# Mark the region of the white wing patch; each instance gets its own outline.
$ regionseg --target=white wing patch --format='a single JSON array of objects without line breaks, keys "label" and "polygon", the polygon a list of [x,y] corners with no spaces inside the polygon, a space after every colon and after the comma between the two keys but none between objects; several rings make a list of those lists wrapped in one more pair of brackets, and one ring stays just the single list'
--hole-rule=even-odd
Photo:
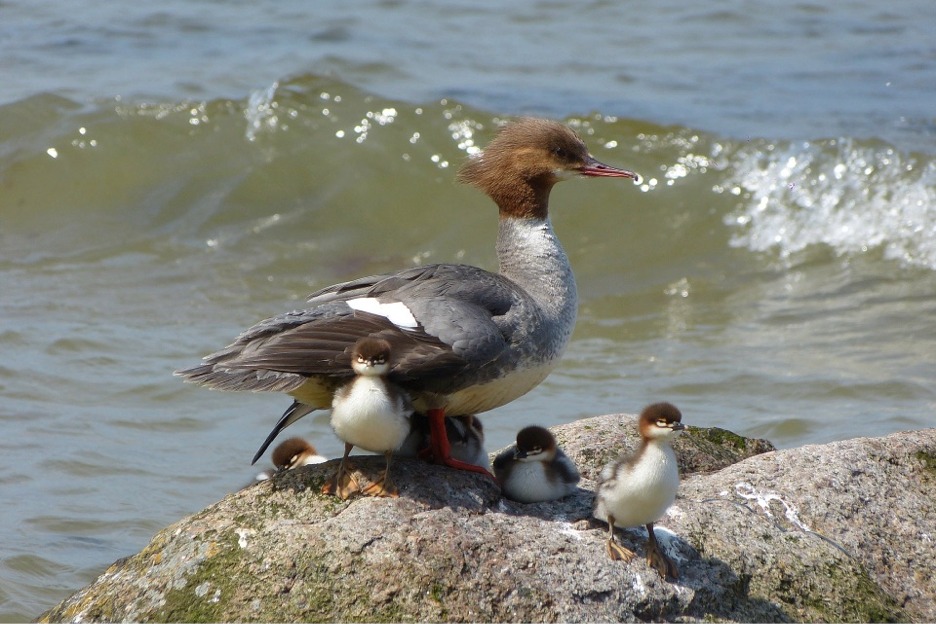
[{"label": "white wing patch", "polygon": [[418,327],[418,323],[410,310],[401,302],[396,302],[384,303],[375,298],[368,297],[346,300],[347,305],[353,309],[375,314],[386,318],[397,327],[414,329]]}]

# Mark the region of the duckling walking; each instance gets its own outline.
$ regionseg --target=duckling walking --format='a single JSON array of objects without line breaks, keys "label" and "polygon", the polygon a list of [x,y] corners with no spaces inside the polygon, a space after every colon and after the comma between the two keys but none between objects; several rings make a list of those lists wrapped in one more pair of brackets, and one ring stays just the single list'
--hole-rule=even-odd
[{"label": "duckling walking", "polygon": [[625,528],[645,525],[648,531],[647,562],[664,577],[678,578],[678,567],[663,551],[655,537],[653,523],[661,517],[674,500],[679,486],[679,477],[676,458],[671,443],[685,427],[681,422],[681,413],[674,405],[664,402],[650,405],[643,410],[639,418],[640,447],[635,453],[610,464],[603,470],[596,495],[596,504],[593,515],[598,519],[607,522],[609,528],[607,548],[611,558],[628,561],[636,555],[614,540],[614,526]]}]

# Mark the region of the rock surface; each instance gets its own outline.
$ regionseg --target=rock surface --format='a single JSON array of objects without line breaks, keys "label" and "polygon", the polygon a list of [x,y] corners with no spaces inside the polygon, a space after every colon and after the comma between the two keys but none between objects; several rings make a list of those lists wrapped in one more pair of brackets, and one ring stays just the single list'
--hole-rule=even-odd
[{"label": "rock surface", "polygon": [[[617,415],[587,419],[552,429],[568,455],[578,464],[584,478],[577,494],[557,502],[526,505],[503,499],[494,483],[484,477],[402,459],[394,461],[393,477],[402,494],[398,499],[359,498],[344,502],[317,493],[338,462],[304,467],[248,487],[160,532],[141,553],[114,563],[100,578],[42,616],[46,621],[558,621],[713,620],[740,621],[936,621],[936,429],[778,451],[763,441],[748,440],[721,430],[693,428],[675,444],[684,478],[677,501],[657,527],[657,535],[681,569],[679,581],[664,582],[643,560],[645,534],[636,529],[624,532],[622,542],[642,556],[626,564],[610,560],[605,552],[606,526],[590,520],[594,482],[603,465],[637,443],[633,416]],[[382,456],[357,460],[361,473],[377,475],[383,465]]]}]

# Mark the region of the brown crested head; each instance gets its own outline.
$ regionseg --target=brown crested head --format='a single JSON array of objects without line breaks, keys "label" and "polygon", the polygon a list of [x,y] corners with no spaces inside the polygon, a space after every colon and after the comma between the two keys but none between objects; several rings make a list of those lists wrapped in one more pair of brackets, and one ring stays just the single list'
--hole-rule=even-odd
[{"label": "brown crested head", "polygon": [[312,445],[302,438],[298,437],[294,437],[286,440],[277,446],[272,454],[272,463],[280,470],[287,470],[292,468],[299,460],[304,455],[313,455],[317,453]]},{"label": "brown crested head", "polygon": [[352,362],[374,366],[388,363],[391,355],[391,345],[387,340],[368,336],[360,339],[354,345],[352,352]]},{"label": "brown crested head", "polygon": [[462,166],[457,176],[458,181],[478,187],[491,197],[499,207],[502,217],[545,219],[548,214],[548,197],[553,185],[566,177],[577,175],[593,177],[624,177],[638,179],[635,173],[603,164],[592,157],[583,141],[571,129],[555,121],[535,118],[521,118],[504,126],[481,154],[471,158]]},{"label": "brown crested head", "polygon": [[661,402],[649,405],[642,410],[639,419],[639,428],[641,436],[645,438],[667,438],[685,429],[681,421],[682,417],[680,410],[672,404],[667,402]]},{"label": "brown crested head", "polygon": [[521,458],[540,455],[544,453],[548,453],[556,448],[556,442],[554,436],[548,429],[538,426],[528,426],[518,432],[516,439],[516,444],[517,448],[516,457]]}]

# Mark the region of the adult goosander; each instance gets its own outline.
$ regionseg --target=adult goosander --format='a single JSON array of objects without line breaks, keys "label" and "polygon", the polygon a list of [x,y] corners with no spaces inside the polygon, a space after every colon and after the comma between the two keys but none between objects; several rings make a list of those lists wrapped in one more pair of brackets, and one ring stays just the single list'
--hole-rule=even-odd
[{"label": "adult goosander", "polygon": [[338,388],[333,397],[331,424],[337,436],[345,442],[345,451],[336,475],[323,486],[323,493],[334,493],[345,500],[360,489],[349,471],[348,456],[354,445],[369,451],[384,453],[386,460],[385,470],[378,480],[362,491],[365,495],[394,496],[398,493],[389,481],[389,469],[393,452],[401,446],[411,430],[410,417],[413,410],[408,395],[386,379],[390,366],[392,347],[388,341],[380,338],[366,337],[358,340],[352,350],[352,367],[357,376],[353,380]]},{"label": "adult goosander", "polygon": [[529,503],[554,500],[564,497],[574,492],[580,479],[580,475],[575,465],[558,447],[554,436],[548,429],[537,426],[530,426],[521,430],[517,435],[515,444],[497,456],[493,464],[495,475],[507,497],[518,502]]},{"label": "adult goosander", "polygon": [[295,399],[255,455],[254,463],[282,429],[313,410],[330,408],[334,394],[350,377],[350,347],[362,336],[374,335],[390,342],[396,358],[387,377],[410,394],[416,410],[429,416],[432,451],[436,461],[463,469],[487,472],[480,468],[451,458],[444,417],[475,414],[499,407],[527,393],[544,379],[558,363],[574,327],[577,305],[576,287],[569,261],[553,230],[548,213],[548,198],[553,185],[570,176],[639,178],[635,173],[600,163],[590,155],[584,142],[567,127],[552,121],[526,117],[504,126],[483,152],[462,166],[457,178],[484,191],[499,207],[499,227],[496,246],[500,272],[493,273],[468,265],[437,264],[366,277],[324,288],[310,295],[307,308],[266,319],[243,332],[230,346],[204,358],[201,365],[176,372],[187,381],[218,389],[286,392]]},{"label": "adult goosander", "polygon": [[[446,417],[445,422],[446,434],[450,448],[450,454],[453,459],[488,470],[490,463],[484,444],[484,432],[482,422],[477,416],[470,415]],[[415,413],[412,418],[412,427],[410,433],[397,454],[401,456],[412,457],[423,457],[427,454],[431,454],[430,447],[430,430],[428,418],[424,415]]]},{"label": "adult goosander", "polygon": [[319,454],[314,446],[301,437],[292,437],[279,444],[272,453],[272,461],[275,471],[263,471],[257,475],[256,480],[261,481],[271,479],[275,474],[306,465],[326,462],[327,458]]},{"label": "adult goosander", "polygon": [[665,512],[675,499],[679,484],[677,461],[671,443],[685,427],[681,422],[681,412],[672,404],[664,402],[647,406],[639,416],[640,445],[636,452],[606,466],[602,473],[596,494],[594,516],[609,525],[607,546],[610,558],[630,561],[636,554],[614,541],[614,526],[624,528],[645,525],[648,531],[647,562],[664,577],[678,578],[678,570],[674,562],[666,556],[655,537],[653,525]]}]

